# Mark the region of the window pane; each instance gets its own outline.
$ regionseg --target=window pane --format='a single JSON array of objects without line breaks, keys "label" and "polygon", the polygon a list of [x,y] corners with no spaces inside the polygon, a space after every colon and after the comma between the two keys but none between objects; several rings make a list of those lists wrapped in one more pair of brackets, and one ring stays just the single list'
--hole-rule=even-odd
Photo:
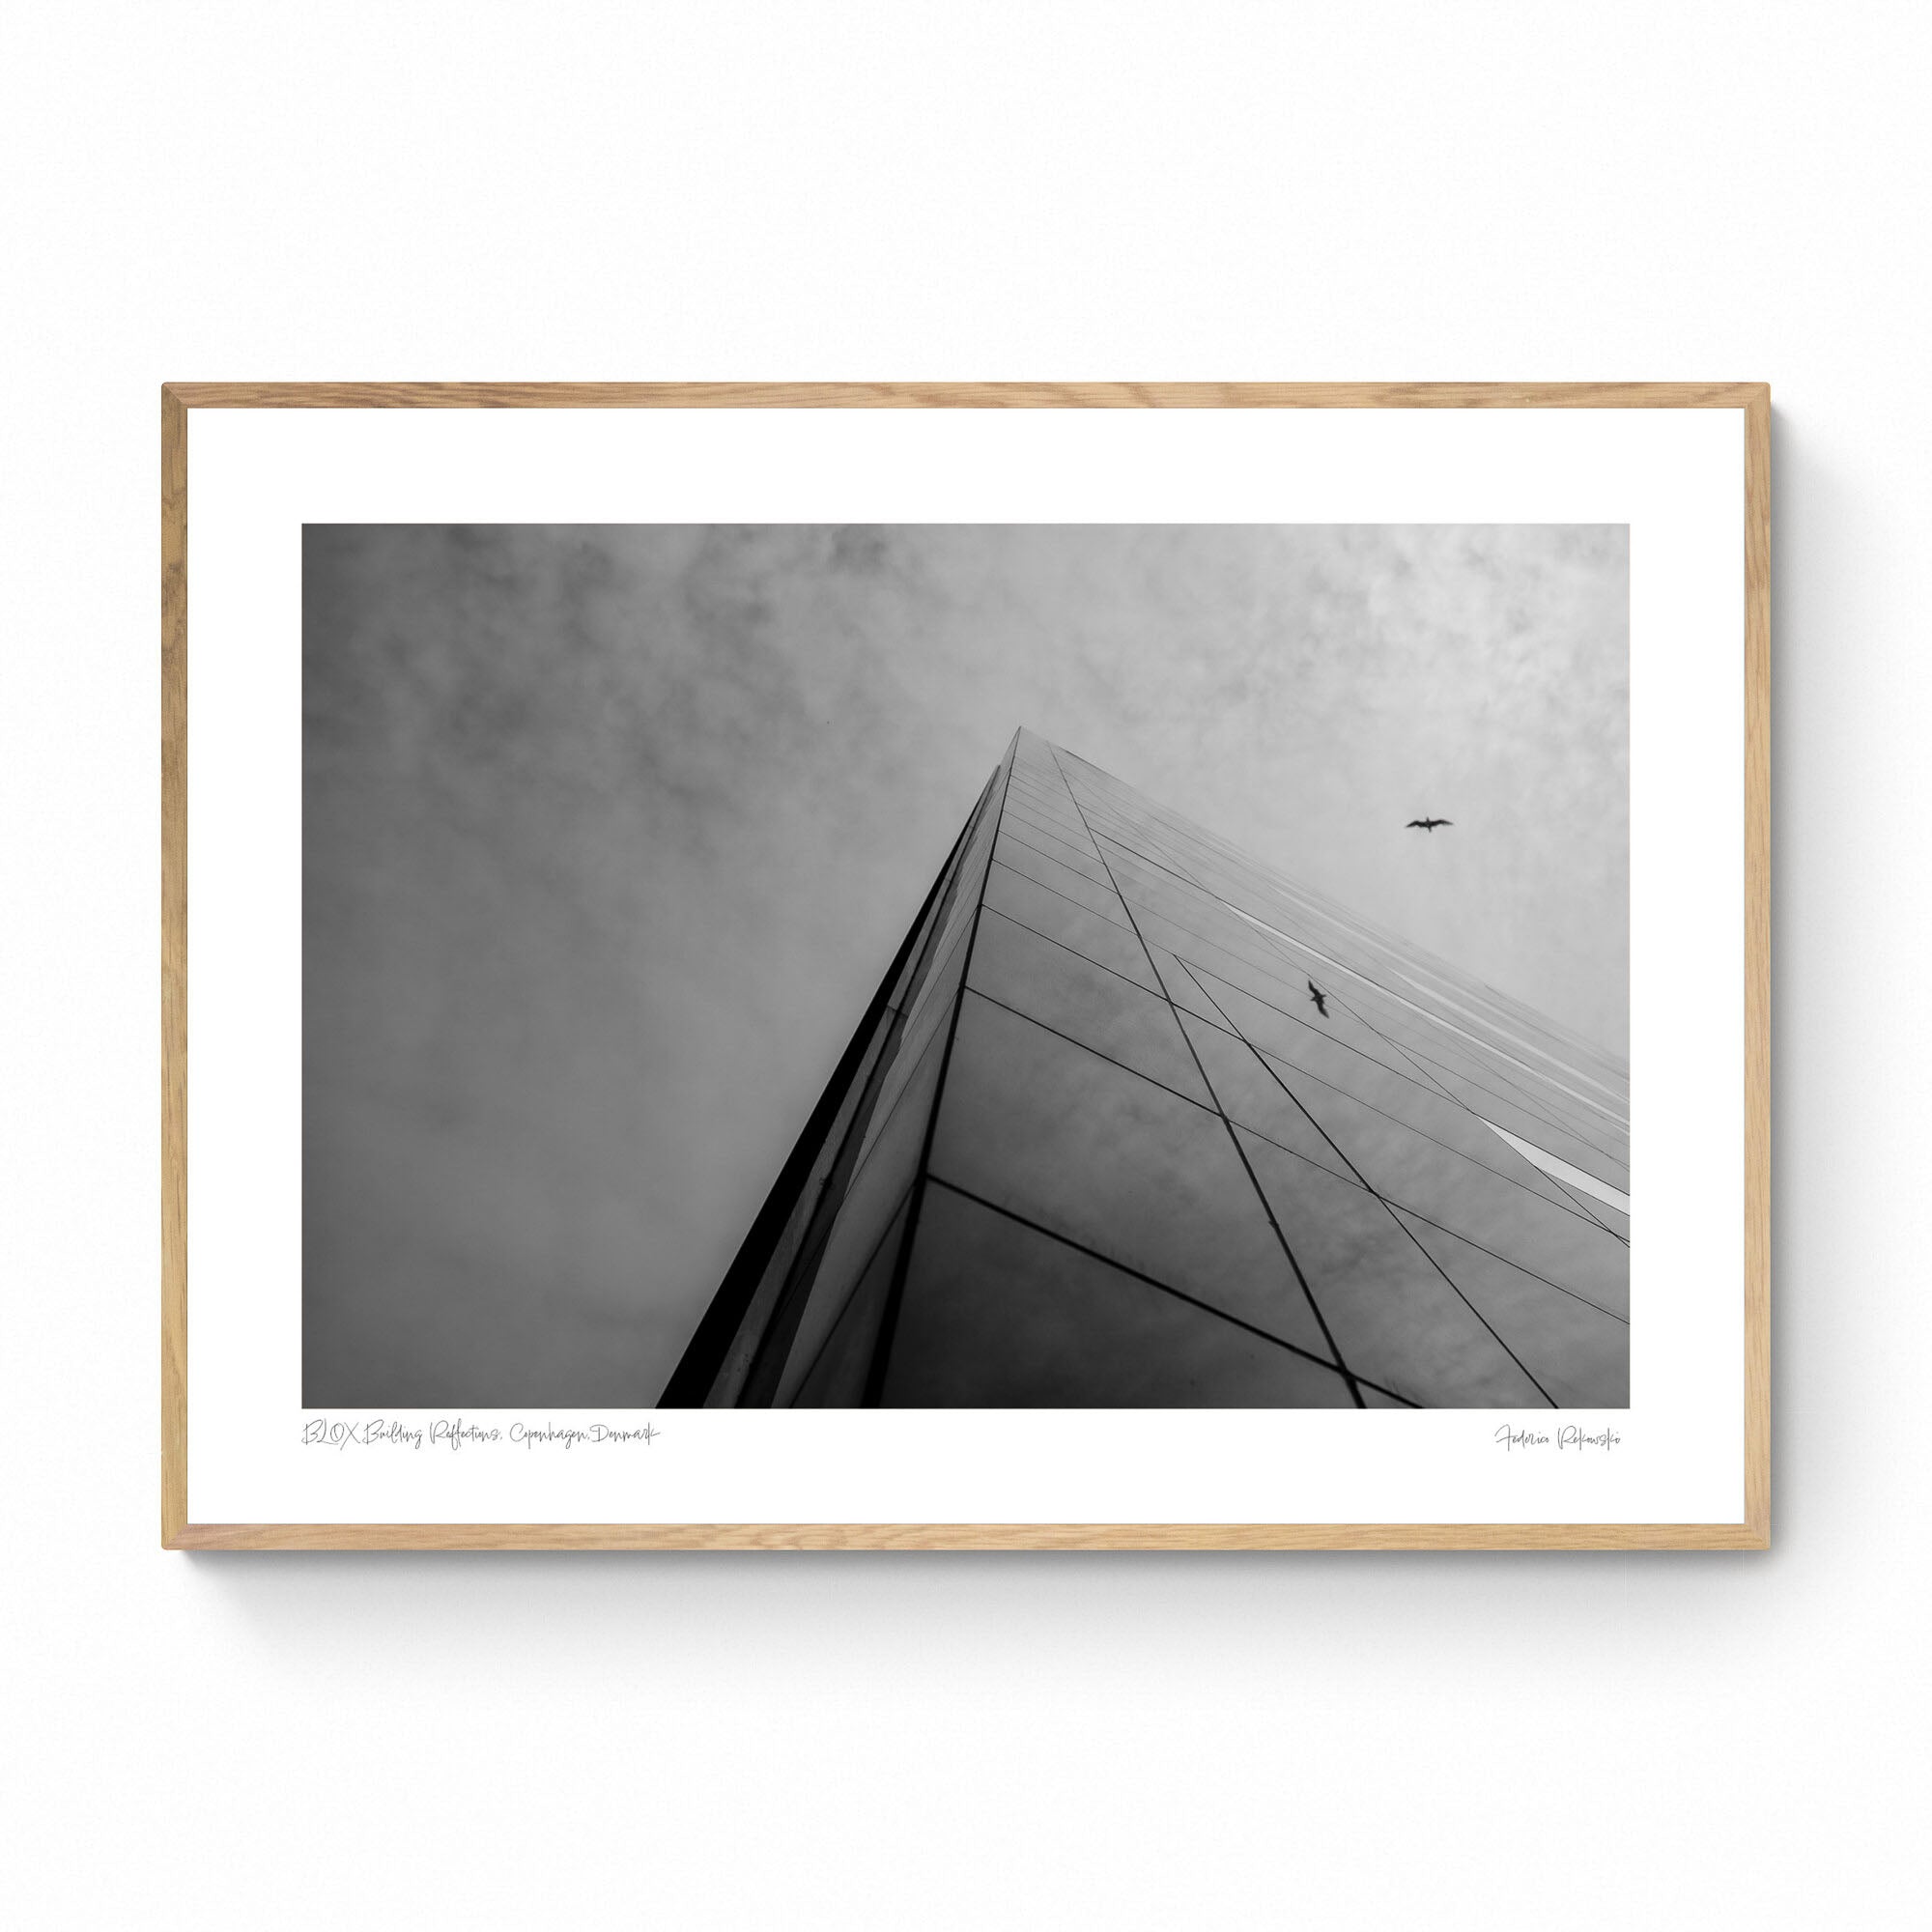
[{"label": "window pane", "polygon": [[1592,1202],[1589,1206],[1589,1211],[1628,1242],[1631,1236],[1631,1219],[1629,1214],[1604,1204]]},{"label": "window pane", "polygon": [[1110,891],[1111,887],[1102,865],[1091,852],[1083,852],[1053,834],[1031,823],[1016,813],[1009,812],[1002,823],[1001,835],[1074,870]]},{"label": "window pane", "polygon": [[1285,1065],[1277,1067],[1319,1124],[1368,1182],[1387,1200],[1570,1289],[1619,1316],[1628,1312],[1628,1249],[1598,1223],[1444,1147]]},{"label": "window pane", "polygon": [[831,1127],[821,1143],[721,1363],[706,1406],[723,1406],[736,1400],[764,1339],[766,1329],[814,1223],[825,1184],[846,1143],[859,1106],[867,1092],[890,1027],[890,1013],[879,1018],[862,1063],[844,1094]]},{"label": "window pane", "polygon": [[1018,807],[1009,809],[1002,821],[1002,833],[1091,877],[1097,872],[1104,873],[1104,867],[1083,826]]},{"label": "window pane", "polygon": [[[1294,1067],[1389,1116],[1560,1206],[1572,1206],[1547,1176],[1463,1106],[1443,1095],[1414,1064],[1392,1065],[1402,1057],[1351,1014],[1340,995],[1329,994],[1325,1016],[1310,1001],[1308,1016],[1281,1012],[1246,992],[1209,978],[1207,986],[1239,1032],[1287,1068]],[[1291,1078],[1290,1083],[1300,1094],[1305,1084]]]},{"label": "window pane", "polygon": [[1110,924],[1119,937],[1115,944],[1131,948],[1135,936],[1122,909],[1118,908],[1112,917],[1078,903],[998,862],[992,867],[987,881],[986,900],[1024,924],[1081,951],[1095,924]]},{"label": "window pane", "polygon": [[1177,1008],[1203,1017],[1217,1026],[1226,1027],[1226,1022],[1213,1002],[1173,952],[1149,941],[1144,949],[1150,955],[1166,994]]},{"label": "window pane", "polygon": [[917,1068],[852,1179],[829,1234],[777,1388],[776,1401],[788,1403],[872,1255],[914,1178],[937,1085],[946,1037],[943,1029],[935,1032]]},{"label": "window pane", "polygon": [[1577,1169],[1548,1146],[1525,1139],[1485,1117],[1486,1123],[1573,1199],[1581,1198],[1590,1208],[1608,1207],[1622,1210],[1628,1208],[1627,1190],[1617,1189],[1587,1169]]},{"label": "window pane", "polygon": [[1328,1353],[1320,1329],[1221,1117],[967,991],[935,1131],[932,1173],[1320,1356]]},{"label": "window pane", "polygon": [[1208,1107],[1212,1104],[1174,1011],[1164,999],[997,915],[982,919],[968,976],[969,985]]},{"label": "window pane", "polygon": [[985,904],[1016,923],[1056,941],[1099,965],[1120,973],[1156,994],[1161,990],[1144,949],[1129,928],[1109,921],[1003,867],[995,867],[987,887]]},{"label": "window pane", "polygon": [[970,929],[976,906],[969,902],[957,908],[941,934],[905,1009],[909,1025],[917,1023],[938,990],[942,996],[949,986],[956,982],[965,937]]},{"label": "window pane", "polygon": [[1183,1023],[1220,1106],[1231,1119],[1354,1184],[1359,1184],[1344,1160],[1324,1139],[1265,1063],[1248,1044],[1190,1015]]},{"label": "window pane", "polygon": [[1410,1400],[1435,1406],[1474,1407],[1545,1406],[1535,1386],[1415,1244],[1385,1204],[1366,1192],[1250,1136],[1243,1136],[1252,1163],[1347,1365]]},{"label": "window pane", "polygon": [[936,1036],[942,1035],[950,1022],[952,1007],[960,984],[968,952],[969,929],[961,932],[942,973],[935,975],[926,998],[908,1019],[894,1060],[888,1070],[862,1146],[862,1158],[867,1153],[895,1109],[901,1093],[920,1068]]},{"label": "window pane", "polygon": [[1593,1176],[1598,1180],[1627,1195],[1629,1191],[1628,1165],[1617,1161],[1592,1142],[1578,1136],[1563,1122],[1530,1110],[1520,1095],[1482,1087],[1436,1064],[1422,1061],[1423,1069],[1473,1114]]},{"label": "window pane", "polygon": [[911,1406],[1350,1406],[1350,1396],[1341,1376],[934,1183],[927,1190],[905,1284],[883,1393],[885,1404]]},{"label": "window pane", "polygon": [[[1278,970],[1272,975],[1199,935],[1186,924],[1148,907],[1139,894],[1133,895],[1134,916],[1145,940],[1176,953],[1208,980],[1207,991],[1218,999],[1216,981],[1257,988],[1267,999],[1285,1007],[1292,983],[1280,975],[1280,962],[1275,962]],[[1292,989],[1305,999],[1305,991],[1296,980]]]},{"label": "window pane", "polygon": [[1559,1404],[1575,1406],[1627,1407],[1629,1401],[1629,1325],[1429,1224],[1403,1216],[1413,1235]]},{"label": "window pane", "polygon": [[814,1363],[807,1370],[792,1402],[794,1406],[856,1406],[862,1405],[881,1320],[910,1206],[909,1198],[899,1208]]},{"label": "window pane", "polygon": [[1129,924],[1124,909],[1111,887],[1097,884],[1081,873],[1006,837],[996,842],[995,861],[1125,926]]},{"label": "window pane", "polygon": [[[1258,1046],[1305,1065],[1330,1082],[1357,1092],[1352,1070],[1368,1062],[1378,1071],[1420,1085],[1427,1083],[1425,1071],[1350,1012],[1346,996],[1307,976],[1288,988],[1285,1004],[1282,992],[1271,989],[1263,996],[1208,976],[1207,988],[1236,1029]],[[1311,983],[1323,992],[1328,1011],[1321,1013],[1309,991]]]},{"label": "window pane", "polygon": [[1400,1409],[1412,1406],[1367,1384],[1359,1384],[1364,1407]]}]

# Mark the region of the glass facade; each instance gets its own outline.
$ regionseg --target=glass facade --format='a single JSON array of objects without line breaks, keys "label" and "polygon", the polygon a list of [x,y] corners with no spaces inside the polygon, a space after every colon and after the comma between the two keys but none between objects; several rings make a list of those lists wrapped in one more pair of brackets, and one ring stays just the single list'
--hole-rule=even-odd
[{"label": "glass facade", "polygon": [[1629,1392],[1629,1073],[1623,1063],[1268,868],[1060,748],[1022,730],[987,786],[663,1397],[664,1406],[1624,1407]]}]

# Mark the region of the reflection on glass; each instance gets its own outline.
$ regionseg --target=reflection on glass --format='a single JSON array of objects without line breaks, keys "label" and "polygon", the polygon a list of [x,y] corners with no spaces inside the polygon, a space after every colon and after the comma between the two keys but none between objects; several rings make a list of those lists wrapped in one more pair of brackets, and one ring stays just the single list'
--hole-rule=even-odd
[{"label": "reflection on glass", "polygon": [[982,918],[967,982],[989,997],[1208,1107],[1212,1104],[1172,1009],[1164,999],[997,915]]},{"label": "reflection on glass", "polygon": [[1599,1203],[1591,1203],[1591,1212],[1613,1232],[1621,1236],[1626,1243],[1631,1239],[1631,1218],[1629,1214]]},{"label": "reflection on glass", "polygon": [[1477,1407],[1544,1406],[1538,1390],[1378,1198],[1250,1135],[1243,1135],[1250,1159],[1347,1366],[1410,1400],[1436,1406]]},{"label": "reflection on glass", "polygon": [[776,1392],[777,1402],[789,1403],[806,1370],[810,1367],[915,1176],[944,1056],[945,1032],[936,1032],[867,1156],[848,1185],[819,1260]]},{"label": "reflection on glass", "polygon": [[949,985],[928,1004],[915,1024],[908,1028],[886,1077],[860,1148],[860,1160],[868,1160],[873,1145],[898,1116],[899,1103],[907,1085],[923,1071],[936,1070],[937,1058],[950,1023],[968,947],[962,941],[949,969]]},{"label": "reflection on glass", "polygon": [[1336,1089],[1416,1133],[1427,1137],[1537,1195],[1566,1208],[1572,1205],[1550,1179],[1469,1112],[1435,1090],[1383,1067],[1306,1029],[1288,1037],[1289,1052],[1272,1057],[1296,1094]]},{"label": "reflection on glass", "polygon": [[1629,1206],[1628,1196],[1591,1174],[1572,1166],[1548,1149],[1525,1140],[1487,1119],[1484,1122],[1509,1143],[1519,1153],[1574,1193],[1580,1192],[1589,1197],[1592,1203],[1627,1210]]},{"label": "reflection on glass", "polygon": [[1112,891],[1104,867],[1091,850],[1081,850],[1051,831],[1045,830],[1017,813],[1008,812],[1002,823],[1000,836],[1030,848]]},{"label": "reflection on glass", "polygon": [[1130,923],[1118,896],[1109,886],[1097,884],[1081,873],[1004,836],[995,845],[995,861],[1089,908],[1124,925]]},{"label": "reflection on glass", "polygon": [[930,1172],[1318,1355],[1328,1353],[1319,1326],[1220,1116],[974,995],[968,989],[935,1130]]},{"label": "reflection on glass", "polygon": [[1582,1126],[1553,1097],[1534,1091],[1533,1083],[1508,1079],[1490,1070],[1450,1064],[1450,1056],[1430,1052],[1411,1038],[1394,1040],[1421,1077],[1444,1089],[1456,1101],[1627,1191],[1628,1165],[1608,1152],[1616,1138]]},{"label": "reflection on glass", "polygon": [[1161,990],[1145,951],[1130,930],[1063,897],[1003,867],[997,867],[988,882],[985,905],[1017,923],[1131,980],[1156,994]]},{"label": "reflection on glass", "polygon": [[1414,1236],[1560,1406],[1622,1407],[1629,1404],[1629,1324],[1428,1224],[1403,1215]]},{"label": "reflection on glass", "polygon": [[[1239,1033],[1269,1054],[1284,1075],[1293,1068],[1366,1103],[1551,1202],[1571,1207],[1563,1191],[1466,1109],[1450,1100],[1414,1066],[1394,1067],[1380,1055],[1396,1056],[1333,995],[1323,993],[1327,1013],[1308,995],[1309,1018],[1283,1013],[1204,973],[1204,982]],[[1307,1084],[1290,1075],[1289,1083],[1299,1094]]]},{"label": "reflection on glass", "polygon": [[1348,1386],[1336,1373],[935,1183],[928,1188],[908,1267],[881,1400],[891,1406],[1351,1406]]},{"label": "reflection on glass", "polygon": [[1368,1384],[1359,1384],[1364,1407],[1372,1408],[1402,1408],[1413,1406],[1380,1391]]},{"label": "reflection on glass", "polygon": [[794,1406],[855,1406],[863,1403],[876,1341],[910,1207],[909,1197],[898,1208],[816,1358],[806,1371],[792,1399]]},{"label": "reflection on glass", "polygon": [[1339,1154],[1325,1140],[1264,1059],[1245,1042],[1191,1015],[1182,1021],[1221,1109],[1232,1120],[1355,1184],[1356,1178]]},{"label": "reflection on glass", "polygon": [[1526,1269],[1576,1290],[1613,1313],[1628,1313],[1628,1252],[1607,1231],[1570,1206],[1560,1206],[1336,1091],[1278,1067],[1311,1116],[1370,1185],[1386,1199],[1519,1264]]}]

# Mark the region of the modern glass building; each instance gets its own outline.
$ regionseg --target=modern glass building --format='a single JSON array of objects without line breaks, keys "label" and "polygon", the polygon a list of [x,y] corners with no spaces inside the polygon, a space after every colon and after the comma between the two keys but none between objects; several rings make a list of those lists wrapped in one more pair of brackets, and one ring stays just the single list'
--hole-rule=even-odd
[{"label": "modern glass building", "polygon": [[1073,755],[1023,730],[993,776],[662,1398],[666,1406],[1624,1406],[1628,1401],[1628,1070],[1621,1062],[1254,861]]}]

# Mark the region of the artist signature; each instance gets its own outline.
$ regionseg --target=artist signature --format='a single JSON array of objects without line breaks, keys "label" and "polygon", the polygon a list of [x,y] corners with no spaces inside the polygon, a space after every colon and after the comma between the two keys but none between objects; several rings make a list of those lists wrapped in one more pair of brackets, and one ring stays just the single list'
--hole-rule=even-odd
[{"label": "artist signature", "polygon": [[1553,1448],[1560,1452],[1573,1449],[1580,1451],[1593,1449],[1607,1452],[1618,1447],[1624,1439],[1619,1432],[1606,1426],[1600,1430],[1590,1430],[1578,1425],[1566,1425],[1551,1431],[1519,1428],[1505,1424],[1496,1429],[1492,1439],[1508,1453],[1520,1449]]}]

